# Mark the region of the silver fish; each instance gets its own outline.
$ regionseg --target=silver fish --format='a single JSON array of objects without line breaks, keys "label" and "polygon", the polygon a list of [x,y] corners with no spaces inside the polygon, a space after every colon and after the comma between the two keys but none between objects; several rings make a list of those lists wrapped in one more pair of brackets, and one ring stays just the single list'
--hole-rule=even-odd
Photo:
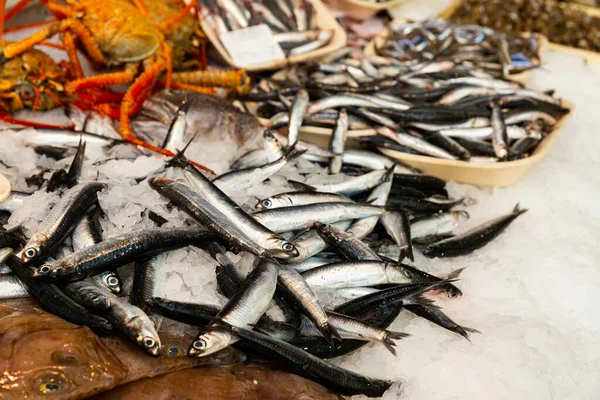
[{"label": "silver fish", "polygon": [[429,236],[437,235],[452,234],[458,226],[460,222],[465,221],[469,218],[469,214],[464,211],[450,211],[448,212],[444,212],[421,218],[411,221],[411,238],[421,238]]},{"label": "silver fish", "polygon": [[[451,137],[460,137],[468,139],[484,140],[492,138],[493,131],[493,127],[482,127],[480,128],[467,128],[447,129],[443,129],[439,131],[440,134]],[[524,138],[528,136],[527,130],[517,125],[510,125],[505,127],[509,139],[511,140]]]},{"label": "silver fish", "polygon": [[103,189],[106,185],[99,183],[86,183],[77,185],[67,191],[56,205],[52,209],[44,219],[25,246],[21,256],[22,262],[27,263],[35,259],[38,259],[45,255],[64,240],[84,212],[97,201],[97,192]]},{"label": "silver fish", "polygon": [[379,256],[366,244],[352,234],[337,229],[327,224],[325,224],[320,222],[310,223],[311,228],[316,229],[320,236],[327,242],[338,250],[346,259],[355,260],[381,260]]},{"label": "silver fish", "polygon": [[456,156],[446,151],[423,140],[405,133],[399,132],[395,132],[386,127],[378,127],[377,130],[378,133],[393,140],[402,146],[404,146],[424,154],[439,158],[445,159],[456,160]]},{"label": "silver fish", "polygon": [[360,176],[346,178],[344,181],[338,183],[326,184],[317,184],[313,185],[289,180],[289,182],[307,189],[320,192],[326,192],[342,194],[348,196],[352,196],[371,189],[375,187],[384,181],[387,174],[387,170],[376,170]]},{"label": "silver fish", "polygon": [[305,229],[310,222],[317,221],[328,223],[332,223],[340,221],[367,217],[381,214],[385,209],[381,207],[354,203],[347,203],[331,202],[333,203],[312,204],[300,206],[286,207],[265,210],[253,213],[252,217],[258,222],[274,232],[286,232]]},{"label": "silver fish", "polygon": [[333,30],[321,30],[317,39],[304,45],[293,48],[289,53],[290,56],[296,56],[310,52],[320,48],[326,45],[330,41],[333,36]]},{"label": "silver fish", "polygon": [[398,262],[402,262],[406,256],[412,261],[414,261],[414,257],[412,249],[411,230],[408,215],[403,211],[394,211],[390,212],[385,212],[381,215],[380,219],[388,234],[393,239],[400,250],[400,254]]},{"label": "silver fish", "polygon": [[[293,243],[299,252],[298,256],[291,260],[293,262],[300,262],[318,254],[328,247],[327,243],[314,229],[310,229],[294,239]],[[347,220],[332,224],[331,225],[341,230],[346,230],[350,226],[352,222],[351,220]]]},{"label": "silver fish", "polygon": [[411,275],[402,267],[399,264],[381,261],[367,260],[365,261],[349,261],[334,263],[312,269],[305,272],[302,275],[308,284],[313,287],[322,287],[332,289],[351,287],[360,287],[394,283],[408,283],[412,282]]},{"label": "silver fish", "polygon": [[[251,328],[264,313],[270,304],[277,285],[278,273],[277,268],[274,264],[266,262],[260,264],[248,275],[243,284],[234,296],[230,298],[217,317],[228,324],[240,328]],[[197,336],[189,347],[188,354],[193,357],[203,357],[214,353],[236,342],[237,338],[229,332],[224,331],[213,325]]]},{"label": "silver fish", "polygon": [[[346,231],[350,234],[359,239],[362,239],[372,232],[380,218],[380,216],[373,216],[354,221],[351,227]],[[367,199],[367,203],[378,206],[385,206],[391,189],[393,180],[391,173],[387,179],[373,190]]]},{"label": "silver fish", "polygon": [[309,102],[310,101],[308,93],[306,90],[300,90],[296,95],[293,105],[290,111],[289,119],[288,134],[288,141],[287,146],[290,147],[294,145],[298,141],[299,133],[299,129],[302,124],[304,116],[306,113]]},{"label": "silver fish", "polygon": [[0,275],[0,298],[4,300],[5,299],[20,298],[29,297],[29,294],[25,286],[16,276],[10,273]]},{"label": "silver fish", "polygon": [[504,121],[500,104],[496,103],[492,107],[491,126],[492,124],[492,142],[493,148],[495,153],[498,158],[503,159],[508,156],[508,143],[509,139],[505,122]]},{"label": "silver fish", "polygon": [[332,193],[308,191],[309,192],[291,192],[278,194],[262,200],[259,200],[255,208],[260,210],[296,206],[319,203],[336,202],[353,202],[352,200],[345,196],[336,193]]},{"label": "silver fish", "polygon": [[329,162],[329,174],[337,174],[341,171],[342,165],[342,153],[343,155],[346,140],[346,136],[348,129],[348,115],[345,109],[341,109],[339,113],[335,128],[330,138],[329,149],[334,155]]},{"label": "silver fish", "polygon": [[267,130],[263,135],[264,140],[262,148],[252,150],[244,154],[233,163],[230,168],[232,170],[254,167],[276,161],[283,156],[283,152],[281,143],[277,139],[272,132]]}]

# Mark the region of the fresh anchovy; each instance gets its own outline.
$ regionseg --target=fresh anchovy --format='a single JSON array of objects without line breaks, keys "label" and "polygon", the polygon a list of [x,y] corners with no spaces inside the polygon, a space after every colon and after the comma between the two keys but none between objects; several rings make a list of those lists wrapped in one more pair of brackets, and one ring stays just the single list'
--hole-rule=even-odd
[{"label": "fresh anchovy", "polygon": [[359,108],[354,110],[354,112],[363,117],[369,120],[374,122],[379,125],[383,125],[392,129],[398,129],[398,124],[394,120],[384,115],[379,114],[371,110],[363,108]]},{"label": "fresh anchovy", "polygon": [[45,310],[75,324],[88,326],[96,332],[102,334],[110,333],[113,329],[112,325],[104,318],[91,313],[85,308],[74,302],[61,291],[56,285],[38,280],[32,277],[20,260],[16,257],[10,257],[6,262],[16,276],[26,287],[31,296],[37,300]]},{"label": "fresh anchovy", "polygon": [[[481,140],[477,139],[464,138],[459,136],[453,136],[454,140],[469,151],[472,156],[495,156],[492,144],[488,141]],[[506,131],[510,131],[511,126],[508,126]]]},{"label": "fresh anchovy", "polygon": [[23,135],[23,139],[28,146],[36,147],[39,146],[49,146],[66,149],[71,148],[77,148],[81,138],[86,142],[87,152],[93,156],[99,155],[105,155],[107,149],[118,143],[123,143],[123,140],[106,137],[92,133],[77,131],[58,129],[37,129],[33,130],[29,130],[26,135]]},{"label": "fresh anchovy", "polygon": [[[295,147],[297,151],[306,151],[307,154],[317,155],[327,157],[333,156],[331,152],[317,145],[307,142],[301,140],[297,140]],[[273,134],[279,142],[288,146],[288,140],[286,136],[281,134],[274,131]]]},{"label": "fresh anchovy", "polygon": [[437,124],[417,122],[410,122],[409,125],[413,127],[430,131],[438,131],[446,129],[474,128],[490,127],[490,121],[488,118],[480,117],[474,117],[476,118],[471,118],[463,122],[448,124]]},{"label": "fresh anchovy", "polygon": [[[387,107],[388,102],[381,101],[377,103],[375,101],[376,98],[357,97],[350,94],[341,94],[337,95],[331,96],[313,102],[307,109],[307,114],[313,114],[326,109],[344,107],[369,107],[380,108]],[[379,105],[383,103],[387,104],[385,106]]]},{"label": "fresh anchovy", "polygon": [[268,230],[261,225],[256,223],[235,203],[200,173],[196,171],[186,176],[197,191],[186,185],[163,178],[151,178],[149,182],[150,186],[172,201],[179,207],[202,224],[230,242],[234,242],[238,246],[262,258],[272,259],[273,256],[287,258],[294,256],[297,252],[291,244]]},{"label": "fresh anchovy", "polygon": [[414,261],[414,257],[412,249],[411,230],[409,219],[407,214],[403,211],[394,211],[390,212],[385,212],[381,215],[380,219],[387,232],[393,239],[400,250],[398,262],[402,262],[407,257],[412,261]]},{"label": "fresh anchovy", "polygon": [[[232,298],[237,292],[244,282],[245,278],[227,256],[221,253],[214,255],[219,263],[216,270],[217,278],[217,284],[220,292],[228,298]],[[265,313],[265,317],[260,317],[263,319],[267,318],[271,320],[270,322],[282,322],[293,326],[297,326],[299,322],[298,315],[290,304],[276,291],[270,304]]]},{"label": "fresh anchovy", "polygon": [[131,289],[130,303],[146,312],[155,325],[158,330],[161,323],[160,315],[150,312],[150,304],[153,297],[161,297],[165,295],[165,283],[166,278],[165,271],[165,261],[166,257],[163,252],[145,260],[136,261],[134,265],[132,291]]},{"label": "fresh anchovy", "polygon": [[507,157],[508,153],[508,143],[509,139],[507,131],[506,125],[502,116],[502,112],[501,107],[499,103],[495,103],[492,107],[491,126],[492,124],[492,143],[495,153],[498,158],[503,159]]},{"label": "fresh anchovy", "polygon": [[105,288],[97,286],[90,282],[80,282],[81,285],[87,285],[87,291],[88,295],[99,298],[103,298],[108,307],[106,314],[107,319],[112,323],[115,328],[119,330],[136,343],[145,351],[154,357],[158,357],[161,346],[160,339],[154,324],[146,314],[141,309],[118,297]]},{"label": "fresh anchovy", "polygon": [[[77,224],[73,230],[72,239],[73,250],[77,252],[102,241],[101,229],[99,224],[97,211],[95,208],[86,213]],[[89,278],[101,286],[104,286],[115,294],[119,294],[121,291],[121,281],[119,276],[115,270],[102,272],[101,274]]]},{"label": "fresh anchovy", "polygon": [[330,138],[329,148],[334,155],[329,162],[329,174],[337,174],[340,172],[342,165],[342,153],[343,155],[346,140],[346,136],[348,129],[348,115],[345,109],[340,109],[335,128]]},{"label": "fresh anchovy", "polygon": [[[493,127],[484,127],[482,128],[468,128],[448,129],[440,130],[439,133],[445,136],[456,137],[460,137],[468,139],[483,140],[492,138],[493,132]],[[519,139],[527,136],[527,131],[522,127],[514,125],[510,125],[505,128],[509,139]]]},{"label": "fresh anchovy", "polygon": [[447,197],[447,193],[444,188],[445,188],[446,182],[438,178],[429,175],[417,174],[395,174],[393,178],[394,180],[394,184],[391,191],[394,192],[395,186],[398,185],[412,187],[420,190],[428,194],[438,194]]},{"label": "fresh anchovy", "polygon": [[251,216],[261,224],[275,232],[287,232],[296,230],[305,229],[310,222],[317,221],[328,223],[332,223],[340,221],[367,217],[382,214],[384,207],[353,203],[349,203],[331,202],[333,203],[312,204],[300,206],[276,208],[256,212]]},{"label": "fresh anchovy", "polygon": [[387,262],[366,260],[368,261],[350,261],[334,263],[307,271],[302,274],[308,284],[313,287],[325,287],[330,289],[357,286],[371,286],[394,283],[412,283],[411,279],[407,274],[403,267],[395,263]]},{"label": "fresh anchovy", "polygon": [[260,166],[246,168],[228,172],[218,176],[212,181],[214,185],[224,192],[235,192],[244,190],[257,185],[261,183],[277,173],[289,162],[299,157],[302,153],[292,150],[277,160]]},{"label": "fresh anchovy", "polygon": [[52,209],[36,230],[25,246],[21,257],[24,262],[27,263],[46,255],[50,252],[64,240],[74,226],[76,222],[87,209],[97,201],[97,192],[103,189],[106,185],[99,183],[88,183],[78,185],[66,192],[60,200]]},{"label": "fresh anchovy", "polygon": [[436,235],[453,234],[460,221],[465,221],[469,218],[469,214],[464,211],[450,211],[416,219],[410,222],[411,234],[412,239],[423,238],[429,236]]},{"label": "fresh anchovy", "polygon": [[[327,248],[327,244],[314,229],[310,229],[293,240],[294,246],[299,250],[299,255],[292,260],[292,262],[300,262],[318,254],[326,248]],[[351,219],[346,221],[342,221],[331,225],[341,230],[346,230],[352,223]]]},{"label": "fresh anchovy", "polygon": [[378,133],[393,140],[402,146],[405,146],[421,153],[440,158],[453,160],[457,159],[457,157],[438,147],[416,137],[400,132],[395,132],[386,127],[380,127],[376,129]]},{"label": "fresh anchovy", "polygon": [[[396,355],[393,339],[399,340],[408,336],[408,334],[381,329],[363,322],[357,319],[353,318],[333,312],[328,312],[327,314],[331,323],[338,331],[343,339],[353,339],[380,342],[394,355]],[[298,333],[302,336],[322,336],[320,333],[309,320],[304,319]]]},{"label": "fresh anchovy", "polygon": [[287,31],[288,29],[282,22],[278,20],[276,16],[274,15],[270,9],[263,4],[255,2],[251,4],[254,11],[264,18],[267,23],[278,30],[283,31]]},{"label": "fresh anchovy", "polygon": [[328,264],[332,262],[331,259],[314,256],[305,260],[295,263],[288,264],[288,266],[300,273],[304,272],[308,270]]},{"label": "fresh anchovy", "polygon": [[312,228],[316,229],[320,236],[327,242],[334,247],[348,260],[375,260],[380,261],[379,256],[367,245],[350,233],[345,232],[320,222],[311,223]]},{"label": "fresh anchovy", "polygon": [[107,239],[97,244],[66,256],[59,260],[48,260],[39,267],[34,267],[33,277],[42,277],[53,280],[71,281],[80,280],[111,268],[121,266],[145,257],[149,257],[162,252],[191,245],[201,245],[207,240],[214,237],[213,233],[197,228],[152,228],[143,230],[135,231]]},{"label": "fresh anchovy", "polygon": [[300,32],[296,31],[276,33],[273,35],[275,40],[279,43],[285,42],[288,43],[295,43],[300,42],[300,43],[308,41],[312,41],[316,40],[319,36],[320,30],[314,30],[310,31],[304,31]]},{"label": "fresh anchovy", "polygon": [[461,77],[449,79],[443,82],[452,85],[460,85],[462,84],[472,86],[491,88],[516,89],[522,88],[520,84],[516,82],[497,79],[492,79],[472,77],[466,76],[468,77]]},{"label": "fresh anchovy", "polygon": [[445,150],[454,155],[461,160],[469,160],[471,156],[470,152],[460,144],[452,138],[441,134],[438,132],[430,132],[427,137],[427,141],[436,146],[440,148]]},{"label": "fresh anchovy", "polygon": [[[297,256],[298,252],[293,245],[261,224],[258,223],[201,173],[195,168],[188,165],[184,170],[184,175],[188,181],[198,193],[208,207],[213,208],[236,227],[240,231],[252,241],[268,251],[272,256],[283,259]],[[262,257],[270,258],[263,254]]]},{"label": "fresh anchovy", "polygon": [[11,191],[10,196],[4,202],[0,202],[0,211],[14,212],[14,211],[22,206],[25,201],[31,194],[23,192],[15,191]]},{"label": "fresh anchovy", "polygon": [[291,183],[309,190],[320,192],[336,193],[348,196],[352,196],[374,188],[383,182],[387,175],[387,170],[377,170],[355,177],[348,177],[342,182],[330,184],[318,184],[312,185],[296,181],[288,180]]},{"label": "fresh anchovy", "polygon": [[2,274],[0,277],[0,298],[4,300],[5,299],[20,298],[29,297],[29,294],[26,288],[20,280],[15,275],[11,274]]},{"label": "fresh anchovy", "polygon": [[[239,328],[247,328],[253,326],[264,313],[270,304],[277,285],[277,268],[273,263],[265,262],[260,264],[249,274],[241,287],[217,315],[217,318],[226,323]],[[228,332],[217,329],[213,324],[205,331],[201,331],[189,347],[188,354],[193,357],[203,357],[214,353],[236,342],[236,338]]]},{"label": "fresh anchovy", "polygon": [[341,340],[340,336],[334,327],[329,323],[328,318],[316,295],[304,278],[295,270],[287,266],[281,266],[278,272],[278,281],[280,287],[289,299],[292,302],[311,320],[323,335],[327,339],[335,338]]},{"label": "fresh anchovy", "polygon": [[299,133],[299,129],[302,124],[310,100],[309,97],[308,92],[304,90],[300,90],[297,94],[292,107],[290,111],[289,119],[288,136],[288,147],[293,146],[298,141]]},{"label": "fresh anchovy", "polygon": [[310,52],[320,48],[327,44],[331,39],[333,35],[333,30],[322,30],[319,34],[318,38],[315,40],[306,44],[296,47],[290,50],[289,55],[292,56],[296,56]]},{"label": "fresh anchovy", "polygon": [[506,115],[505,120],[506,125],[518,124],[524,122],[534,121],[538,119],[542,120],[547,124],[551,126],[555,125],[557,121],[554,117],[547,113],[539,111],[524,111],[526,112],[516,110],[515,112],[510,112]]},{"label": "fresh anchovy", "polygon": [[373,397],[380,397],[391,386],[392,382],[368,378],[353,372],[346,370],[320,358],[312,355],[293,345],[260,333],[245,329],[230,327],[231,332],[244,341],[249,343],[249,347],[288,366],[295,373],[317,382],[321,384],[330,390],[343,395],[349,395],[362,394]]},{"label": "fresh anchovy", "polygon": [[503,231],[520,215],[526,212],[526,209],[520,209],[518,203],[513,211],[506,215],[495,218],[480,225],[466,232],[430,245],[422,253],[430,258],[437,257],[449,257],[467,254],[486,245]]},{"label": "fresh anchovy", "polygon": [[[385,206],[389,196],[392,185],[392,173],[391,169],[387,179],[372,191],[366,201],[368,204],[379,206]],[[379,220],[379,216],[374,216],[355,220],[347,232],[358,239],[362,239],[371,233]]]},{"label": "fresh anchovy", "polygon": [[309,192],[291,192],[278,194],[262,200],[259,200],[255,208],[260,210],[305,205],[318,203],[337,202],[353,202],[352,200],[345,196],[336,193],[332,193],[308,191]]},{"label": "fresh anchovy", "polygon": [[532,149],[536,147],[540,140],[530,137],[517,140],[511,145],[509,153],[512,155],[522,155],[526,153]]},{"label": "fresh anchovy", "polygon": [[409,211],[427,213],[435,213],[449,210],[453,207],[462,203],[464,199],[457,199],[459,200],[450,199],[443,201],[432,197],[428,198],[415,198],[399,196],[394,196],[388,201],[388,205],[392,205],[399,206],[404,209]]},{"label": "fresh anchovy", "polygon": [[205,327],[214,321],[214,317],[223,309],[220,306],[212,305],[189,303],[174,301],[156,297],[152,299],[152,311],[158,314],[176,321],[199,327]]},{"label": "fresh anchovy", "polygon": [[436,306],[431,302],[428,304],[422,300],[426,300],[421,297],[419,304],[413,304],[409,302],[404,303],[404,307],[413,313],[434,323],[435,324],[453,332],[458,333],[466,339],[469,340],[468,333],[481,333],[477,330],[458,325],[446,315]]},{"label": "fresh anchovy", "polygon": [[[346,149],[342,155],[342,163],[345,165],[352,165],[372,170],[386,170],[392,167],[394,168],[394,173],[403,174],[415,174],[414,170],[396,163],[391,159],[381,154],[366,150],[354,149]],[[326,162],[329,157],[312,156],[305,156],[309,161],[322,162]]]},{"label": "fresh anchovy", "polygon": [[249,26],[248,21],[243,10],[236,1],[232,0],[223,0],[223,6],[241,28],[246,28]]},{"label": "fresh anchovy", "polygon": [[189,107],[189,103],[184,101],[178,108],[169,128],[166,136],[161,146],[161,147],[170,151],[175,152],[184,148],[187,142],[184,140],[186,128],[186,118]]},{"label": "fresh anchovy", "polygon": [[249,151],[236,160],[231,166],[231,170],[235,170],[240,169],[259,166],[265,164],[276,161],[283,156],[283,153],[281,144],[272,133],[273,132],[267,130],[263,135],[264,140],[262,148]]}]

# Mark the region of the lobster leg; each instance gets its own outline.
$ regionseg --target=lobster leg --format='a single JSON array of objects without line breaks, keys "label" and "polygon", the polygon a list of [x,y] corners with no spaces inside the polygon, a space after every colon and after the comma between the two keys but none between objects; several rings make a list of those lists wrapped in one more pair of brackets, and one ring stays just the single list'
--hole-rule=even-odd
[{"label": "lobster leg", "polygon": [[213,95],[216,92],[214,88],[200,86],[182,83],[175,82],[172,86],[172,88],[177,89],[185,89],[194,91],[200,93]]},{"label": "lobster leg", "polygon": [[39,31],[28,37],[18,42],[12,43],[5,47],[0,53],[0,64],[1,64],[14,57],[19,55],[48,38],[53,36],[60,32],[71,31],[79,38],[90,56],[93,60],[99,63],[104,64],[105,59],[95,41],[87,29],[79,20],[71,18],[59,21],[43,28]]},{"label": "lobster leg", "polygon": [[250,87],[250,79],[246,74],[244,70],[240,69],[241,70],[223,71],[201,71],[183,72],[173,73],[173,80],[177,82],[201,86],[214,87],[220,87],[234,89],[240,93],[246,92]]},{"label": "lobster leg", "polygon": [[137,64],[127,64],[123,72],[107,73],[75,80],[67,83],[66,88],[67,93],[73,94],[80,90],[126,83],[133,81],[137,73],[138,69]]},{"label": "lobster leg", "polygon": [[75,42],[73,37],[71,33],[67,31],[63,34],[62,41],[67,53],[69,60],[71,69],[73,74],[76,78],[78,80],[82,79],[84,76],[79,60],[77,56]]}]

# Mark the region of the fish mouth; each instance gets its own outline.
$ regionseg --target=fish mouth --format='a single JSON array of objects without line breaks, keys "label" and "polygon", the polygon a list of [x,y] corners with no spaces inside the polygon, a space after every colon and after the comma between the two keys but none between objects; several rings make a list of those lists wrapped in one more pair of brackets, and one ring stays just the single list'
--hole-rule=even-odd
[{"label": "fish mouth", "polygon": [[216,346],[209,348],[205,350],[199,350],[193,347],[191,344],[188,350],[188,356],[198,358],[205,357],[213,354],[223,349],[228,346]]}]

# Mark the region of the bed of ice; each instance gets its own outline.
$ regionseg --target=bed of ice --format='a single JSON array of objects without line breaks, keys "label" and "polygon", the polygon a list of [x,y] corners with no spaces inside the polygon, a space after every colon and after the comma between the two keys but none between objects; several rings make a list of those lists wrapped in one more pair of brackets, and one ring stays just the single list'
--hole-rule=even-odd
[{"label": "bed of ice", "polygon": [[[491,244],[470,256],[430,260],[417,253],[415,265],[442,276],[460,267],[466,267],[457,284],[465,295],[457,299],[439,297],[436,301],[450,317],[460,324],[480,330],[481,334],[472,334],[470,341],[403,312],[390,329],[411,333],[410,337],[398,342],[398,357],[393,356],[380,345],[368,345],[353,354],[334,360],[338,364],[369,376],[402,381],[384,395],[383,399],[596,399],[600,391],[600,303],[594,296],[600,288],[599,247],[600,210],[597,204],[600,193],[600,137],[597,132],[600,77],[600,63],[585,62],[580,56],[547,50],[545,66],[532,74],[528,84],[541,89],[555,88],[558,95],[575,103],[576,110],[548,157],[518,183],[506,189],[483,189],[450,182],[449,187],[452,196],[467,196],[475,202],[467,208],[472,217],[463,229],[509,211],[518,203],[529,210]],[[135,160],[115,160],[95,168],[90,159],[85,163],[84,178],[109,182],[109,188],[98,195],[100,203],[107,216],[101,222],[106,237],[152,226],[144,210],[152,210],[169,220],[168,225],[182,225],[187,218],[183,213],[166,207],[167,203],[139,179],[156,172],[171,176],[176,172],[162,169],[163,159],[143,155]],[[166,296],[173,299],[223,304],[224,298],[215,293],[215,261],[198,249],[189,248],[171,252],[167,257]],[[71,159],[59,163],[40,156],[22,145],[21,138],[27,132],[13,133],[4,132],[0,144],[0,173],[6,175],[16,189],[25,189],[23,179],[42,168],[64,167]],[[324,174],[323,168],[302,160],[297,166],[288,166],[269,182],[233,198],[248,208],[255,205],[255,196],[265,197],[281,190],[286,178],[304,180],[297,172],[310,172],[312,183]],[[22,224],[31,233],[56,199],[56,195],[38,192],[8,221],[12,225]],[[231,152],[212,151],[190,155],[220,172],[233,157]],[[247,270],[251,263],[249,257],[231,255]],[[132,151],[121,147],[119,155],[126,155]]]}]

